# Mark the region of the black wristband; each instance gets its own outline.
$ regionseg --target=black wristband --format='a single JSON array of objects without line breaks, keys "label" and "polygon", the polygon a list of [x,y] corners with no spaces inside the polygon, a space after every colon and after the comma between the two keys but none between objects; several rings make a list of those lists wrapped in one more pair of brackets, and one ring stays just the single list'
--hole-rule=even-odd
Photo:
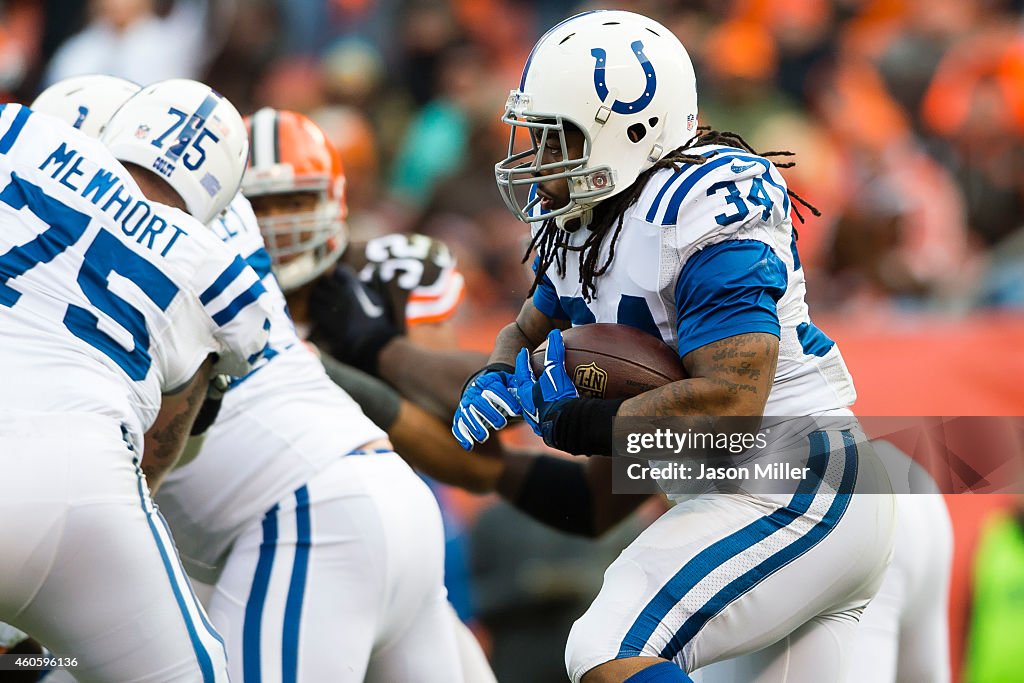
[{"label": "black wristband", "polygon": [[551,433],[552,439],[548,445],[569,453],[581,455],[613,455],[613,419],[625,399],[580,398],[569,402],[556,414]]},{"label": "black wristband", "polygon": [[594,537],[593,503],[583,461],[545,455],[539,455],[530,466],[516,498],[509,501],[517,508],[539,522],[568,533],[590,537]]},{"label": "black wristband", "polygon": [[465,391],[474,380],[481,375],[490,372],[505,372],[511,374],[515,372],[515,366],[506,363],[497,362],[490,363],[479,370],[470,375],[463,384],[460,396],[465,393]]}]

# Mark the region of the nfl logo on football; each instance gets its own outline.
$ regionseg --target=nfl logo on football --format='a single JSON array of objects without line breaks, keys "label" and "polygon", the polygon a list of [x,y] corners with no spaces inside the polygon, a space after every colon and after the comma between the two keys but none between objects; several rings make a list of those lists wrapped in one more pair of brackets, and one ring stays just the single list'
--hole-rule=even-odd
[{"label": "nfl logo on football", "polygon": [[574,371],[573,378],[573,382],[577,387],[581,396],[587,396],[595,398],[603,398],[605,393],[608,379],[608,373],[599,367],[593,362],[587,364],[577,366]]}]

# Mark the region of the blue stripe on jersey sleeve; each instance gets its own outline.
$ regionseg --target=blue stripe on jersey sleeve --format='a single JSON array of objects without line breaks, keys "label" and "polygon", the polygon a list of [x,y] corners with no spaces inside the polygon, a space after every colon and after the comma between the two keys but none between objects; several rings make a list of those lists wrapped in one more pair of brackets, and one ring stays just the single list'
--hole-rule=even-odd
[{"label": "blue stripe on jersey sleeve", "polygon": [[[683,164],[680,169],[673,174],[667,179],[659,190],[652,202],[646,218],[647,222],[653,223],[665,195],[671,186],[685,173],[690,170],[700,168],[700,166],[693,164]],[[728,152],[740,152],[741,150],[730,148],[725,148],[706,151],[699,156],[707,157]]]},{"label": "blue stripe on jersey sleeve", "polygon": [[226,269],[218,277],[200,296],[200,302],[205,306],[222,293],[246,267],[247,263],[241,256],[236,256]]},{"label": "blue stripe on jersey sleeve", "polygon": [[0,154],[8,154],[32,112],[27,107],[21,106],[15,115],[12,124],[0,140]]},{"label": "blue stripe on jersey sleeve", "polygon": [[271,273],[271,257],[265,248],[260,248],[245,259],[246,263],[255,271],[258,277],[262,280]]},{"label": "blue stripe on jersey sleeve", "polygon": [[701,179],[716,169],[729,163],[735,158],[731,155],[716,157],[706,162],[687,177],[685,181],[676,189],[668,203],[662,223],[664,225],[671,225],[677,223],[679,210],[686,195]]},{"label": "blue stripe on jersey sleeve", "polygon": [[239,295],[225,308],[213,317],[214,322],[219,326],[224,326],[236,317],[244,308],[258,299],[266,291],[263,285],[260,281],[256,281],[245,291]]},{"label": "blue stripe on jersey sleeve", "polygon": [[[733,161],[754,162],[760,165],[764,170],[761,176],[767,183],[780,191],[782,198],[784,215],[789,215],[790,201],[786,188],[771,177],[771,163],[762,157],[741,153],[734,153],[730,150],[722,150],[722,154],[716,156],[698,168],[675,190],[667,206],[662,225],[671,225],[678,222],[678,214],[686,196],[701,179],[709,173],[725,164]],[[648,221],[653,222],[656,212],[656,208],[652,208],[648,215]]]},{"label": "blue stripe on jersey sleeve", "polygon": [[661,203],[670,186],[685,172],[692,167],[688,166],[684,166],[677,171],[667,179],[663,185],[659,190],[651,204],[650,208],[646,217],[647,222],[653,223],[655,219]]},{"label": "blue stripe on jersey sleeve", "polygon": [[763,332],[781,336],[776,304],[787,289],[788,274],[784,264],[767,244],[754,240],[734,241],[723,242],[707,247],[691,257],[678,276],[675,292],[677,315],[678,349],[680,357],[709,343],[740,334]]},{"label": "blue stripe on jersey sleeve", "polygon": [[[569,316],[562,307],[559,298],[552,281],[545,275],[534,292],[533,299],[534,306],[542,313],[551,319],[564,320],[570,320]],[[534,259],[532,266],[533,271],[536,272],[539,265],[539,256]]]}]

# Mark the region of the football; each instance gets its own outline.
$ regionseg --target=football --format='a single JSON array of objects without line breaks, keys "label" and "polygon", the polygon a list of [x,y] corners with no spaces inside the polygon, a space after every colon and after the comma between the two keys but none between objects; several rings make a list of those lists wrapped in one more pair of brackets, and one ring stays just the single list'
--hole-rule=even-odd
[{"label": "football", "polygon": [[[566,351],[565,366],[581,396],[611,399],[629,398],[667,383],[685,378],[685,372],[676,351],[659,339],[638,329],[625,325],[609,323],[591,323],[563,330],[563,338]],[[531,365],[535,374],[542,370],[547,344],[546,340],[531,353]]]}]

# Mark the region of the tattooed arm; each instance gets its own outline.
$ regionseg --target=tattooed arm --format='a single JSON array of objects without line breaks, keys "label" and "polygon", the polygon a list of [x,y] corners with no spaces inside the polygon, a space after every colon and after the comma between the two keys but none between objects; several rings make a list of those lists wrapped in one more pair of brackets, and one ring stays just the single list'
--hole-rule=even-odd
[{"label": "tattooed arm", "polygon": [[156,491],[166,473],[171,470],[182,453],[194,421],[207,393],[213,361],[212,355],[201,366],[188,383],[176,391],[163,395],[160,410],[154,422],[145,435],[142,467],[152,494]]},{"label": "tattooed arm", "polygon": [[624,402],[616,416],[762,416],[773,383],[778,356],[779,339],[770,333],[749,333],[726,338],[695,349],[683,358],[683,364],[689,377],[646,392]]}]

